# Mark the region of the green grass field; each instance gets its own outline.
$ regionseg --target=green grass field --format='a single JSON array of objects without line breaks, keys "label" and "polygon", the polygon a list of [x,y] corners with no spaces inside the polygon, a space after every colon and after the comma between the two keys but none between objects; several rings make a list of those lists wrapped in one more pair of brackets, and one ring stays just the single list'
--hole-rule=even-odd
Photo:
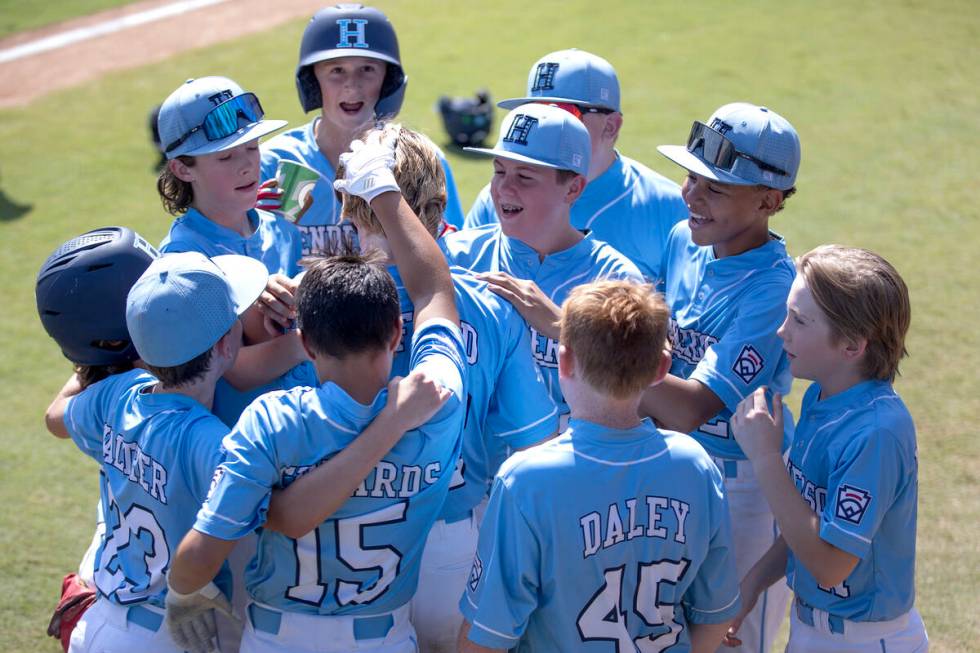
[{"label": "green grass field", "polygon": [[56,2],[37,2],[33,0],[0,0],[0,39],[17,32],[34,29],[60,21],[85,15],[131,3],[134,0],[60,0]]},{"label": "green grass field", "polygon": [[[440,94],[463,95],[485,86],[499,99],[521,93],[529,65],[547,51],[575,46],[602,54],[617,66],[623,87],[625,123],[621,151],[678,181],[682,172],[655,152],[656,144],[684,142],[692,119],[705,119],[718,105],[738,99],[767,104],[796,125],[804,146],[798,193],[774,222],[795,255],[827,241],[869,247],[888,257],[903,274],[911,290],[914,311],[908,358],[897,386],[917,419],[921,460],[917,600],[936,651],[978,651],[980,619],[974,604],[980,584],[980,475],[975,464],[980,454],[978,383],[980,306],[968,262],[980,239],[980,210],[975,198],[980,160],[980,74],[977,69],[980,13],[975,2],[709,2],[525,3],[511,0],[477,5],[449,2],[401,2],[382,5],[398,28],[410,83],[402,121],[445,142],[433,105]],[[0,269],[7,280],[0,331],[3,335],[0,378],[0,506],[0,651],[59,651],[43,634],[63,574],[75,568],[91,537],[97,490],[96,464],[43,430],[42,411],[70,372],[69,366],[41,329],[34,309],[33,282],[40,263],[61,241],[98,225],[125,224],[158,242],[170,222],[156,198],[145,112],[189,76],[224,73],[260,95],[269,116],[302,122],[292,77],[303,20],[263,33],[45,97],[26,108],[0,111]],[[465,207],[490,176],[488,161],[449,154]]]}]

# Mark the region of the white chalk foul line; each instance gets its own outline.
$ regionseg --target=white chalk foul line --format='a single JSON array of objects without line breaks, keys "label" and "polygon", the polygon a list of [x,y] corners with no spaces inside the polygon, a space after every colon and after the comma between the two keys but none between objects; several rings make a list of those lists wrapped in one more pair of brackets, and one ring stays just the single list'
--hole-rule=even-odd
[{"label": "white chalk foul line", "polygon": [[167,5],[111,20],[88,27],[71,30],[40,39],[0,51],[0,63],[4,63],[100,36],[194,10],[211,5],[220,4],[229,0],[182,0]]}]

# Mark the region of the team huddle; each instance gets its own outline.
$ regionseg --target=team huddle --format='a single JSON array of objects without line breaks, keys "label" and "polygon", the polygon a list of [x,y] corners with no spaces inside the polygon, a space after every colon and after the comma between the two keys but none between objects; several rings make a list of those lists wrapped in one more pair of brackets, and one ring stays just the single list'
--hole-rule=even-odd
[{"label": "team huddle", "polygon": [[[89,231],[58,248],[38,273],[37,298],[41,321],[76,369],[44,415],[49,431],[72,442],[101,465],[97,531],[76,578],[67,579],[53,632],[70,652],[477,651],[769,651],[789,607],[789,651],[927,651],[926,630],[913,604],[917,478],[916,429],[893,385],[911,318],[907,287],[891,264],[868,250],[825,244],[794,260],[769,223],[795,192],[802,147],[793,124],[769,108],[736,101],[693,123],[687,143],[657,148],[687,173],[681,187],[618,151],[623,118],[617,73],[606,59],[575,48],[547,54],[530,67],[525,96],[498,103],[507,111],[494,147],[467,149],[490,160],[492,177],[464,217],[447,158],[427,136],[395,123],[407,86],[394,27],[377,8],[338,4],[314,14],[302,37],[296,79],[301,105],[315,119],[258,143],[286,125],[266,118],[258,98],[227,77],[188,79],[161,104],[157,124],[165,162],[156,187],[174,223],[158,249],[124,226]],[[797,419],[782,402],[794,377],[811,381]],[[313,179],[299,198],[286,181],[291,166]]]}]

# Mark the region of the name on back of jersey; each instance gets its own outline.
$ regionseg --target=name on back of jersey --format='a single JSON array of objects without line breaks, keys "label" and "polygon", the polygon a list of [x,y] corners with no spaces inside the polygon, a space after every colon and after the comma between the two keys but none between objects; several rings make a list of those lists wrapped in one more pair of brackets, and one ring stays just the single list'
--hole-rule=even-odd
[{"label": "name on back of jersey", "polygon": [[[465,321],[460,320],[460,329],[466,357],[467,364],[472,366],[476,364],[478,360],[478,332],[472,325]],[[405,351],[407,344],[410,339],[409,334],[413,329],[414,311],[401,312],[402,324],[401,339],[395,353],[400,353]]]},{"label": "name on back of jersey", "polygon": [[[441,462],[435,461],[420,465],[399,465],[382,459],[376,465],[374,469],[361,483],[350,496],[355,497],[384,498],[406,498],[414,496],[424,489],[438,482],[442,471]],[[329,459],[325,459],[316,465],[283,467],[280,471],[280,486],[284,488],[300,477]]]},{"label": "name on back of jersey", "polygon": [[685,501],[663,496],[648,495],[618,501],[601,510],[592,511],[579,518],[579,525],[582,537],[583,558],[587,558],[604,549],[641,537],[671,540],[680,544],[686,543],[686,522],[691,506]]},{"label": "name on back of jersey", "polygon": [[144,452],[137,442],[126,442],[121,434],[114,433],[109,425],[105,425],[103,431],[103,460],[126,476],[130,482],[137,484],[153,498],[166,505],[167,501],[166,487],[168,476],[168,471],[161,463]]}]

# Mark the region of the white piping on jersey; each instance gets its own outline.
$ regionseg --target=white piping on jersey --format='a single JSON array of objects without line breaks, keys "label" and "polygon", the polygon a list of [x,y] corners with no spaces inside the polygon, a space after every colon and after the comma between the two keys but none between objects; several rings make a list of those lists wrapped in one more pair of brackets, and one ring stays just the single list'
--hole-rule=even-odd
[{"label": "white piping on jersey", "polygon": [[[843,413],[837,418],[826,423],[814,432],[800,462],[801,466],[805,464],[811,448],[816,440],[816,435],[825,429],[836,424],[844,419],[850,414],[858,410],[858,408],[853,408]],[[881,400],[898,399],[897,394],[892,394],[877,397],[861,408],[866,408]]]},{"label": "white piping on jersey", "polygon": [[727,286],[716,290],[712,293],[712,297],[718,294],[726,291],[735,286],[740,284],[753,275],[778,267],[786,261],[781,258],[777,260],[768,268],[758,269],[760,268],[754,268],[750,270],[744,275],[737,280]]},{"label": "white piping on jersey", "polygon": [[478,621],[474,620],[472,625],[476,626],[485,631],[500,637],[513,641],[518,640],[514,636],[503,633],[490,628],[484,625]]},{"label": "white piping on jersey", "polygon": [[[740,397],[740,400],[746,398],[747,394],[739,390],[726,375],[717,375],[717,379],[718,378],[728,384],[730,388],[734,391],[736,395]],[[694,375],[692,373],[692,378]]]},{"label": "white piping on jersey", "polygon": [[230,519],[202,505],[200,511],[209,517],[218,519],[226,523],[241,527],[248,526],[250,522],[244,522]]},{"label": "white piping on jersey", "polygon": [[573,456],[581,457],[592,462],[612,466],[627,466],[645,462],[652,460],[669,453],[669,448],[665,448],[664,450],[647,457],[630,461],[622,462],[617,462],[605,460],[590,456],[578,451],[572,451]]},{"label": "white piping on jersey", "polygon": [[704,614],[711,614],[721,612],[728,609],[738,601],[740,597],[740,592],[736,592],[735,596],[729,603],[722,607],[712,610],[705,610],[697,608],[692,606],[688,606],[692,610]]},{"label": "white piping on jersey", "polygon": [[872,543],[871,539],[862,536],[852,532],[843,528],[835,522],[831,521],[826,524],[835,528],[839,530],[848,536],[853,537],[869,544],[873,544]]},{"label": "white piping on jersey", "polygon": [[527,430],[540,424],[553,417],[557,412],[557,406],[547,415],[529,424],[513,430],[494,434],[494,437],[506,437]]},{"label": "white piping on jersey", "polygon": [[636,182],[634,181],[625,191],[602,207],[591,216],[583,228],[589,229],[598,216],[631,192]]},{"label": "white piping on jersey", "polygon": [[350,429],[345,427],[331,419],[331,417],[325,411],[323,414],[323,418],[328,424],[345,433],[349,434],[358,435],[360,431]]},{"label": "white piping on jersey", "polygon": [[591,269],[569,279],[565,282],[555,288],[550,295],[550,299],[554,300],[556,294],[562,289],[572,283],[590,274],[592,271]]}]

